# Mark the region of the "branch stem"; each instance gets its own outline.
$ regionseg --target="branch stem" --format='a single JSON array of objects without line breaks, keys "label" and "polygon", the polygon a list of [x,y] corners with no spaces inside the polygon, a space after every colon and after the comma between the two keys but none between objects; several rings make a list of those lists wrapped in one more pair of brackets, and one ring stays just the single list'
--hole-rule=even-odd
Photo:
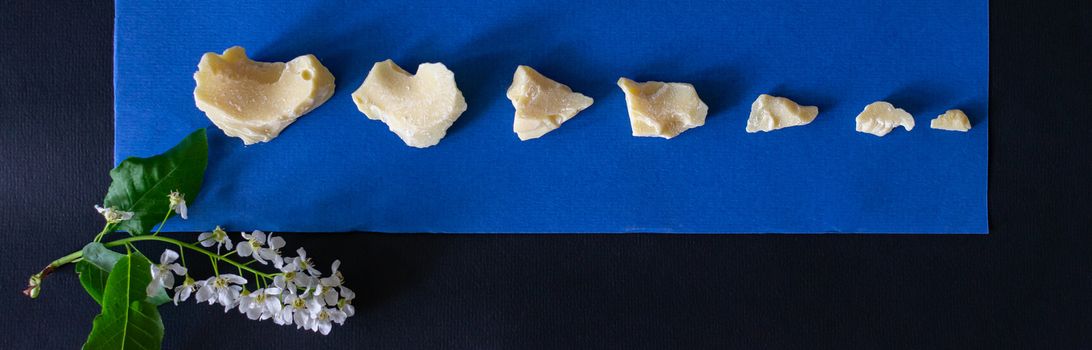
[{"label": "branch stem", "polygon": [[107,247],[112,247],[122,245],[133,242],[142,241],[159,241],[183,247],[206,255],[218,262],[224,262],[237,267],[242,270],[256,274],[270,279],[274,274],[265,273],[257,270],[246,265],[227,258],[192,244],[166,237],[158,236],[142,235],[144,236],[134,236],[124,238],[103,244]]}]

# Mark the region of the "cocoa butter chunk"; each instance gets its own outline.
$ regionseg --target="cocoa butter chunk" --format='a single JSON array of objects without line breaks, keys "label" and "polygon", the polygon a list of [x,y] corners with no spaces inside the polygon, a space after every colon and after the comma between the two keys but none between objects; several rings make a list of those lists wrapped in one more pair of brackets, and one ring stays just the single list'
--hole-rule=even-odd
[{"label": "cocoa butter chunk", "polygon": [[593,99],[579,93],[574,92],[567,86],[550,79],[544,76],[530,67],[521,65],[516,70],[513,77],[513,81],[506,94],[516,110],[514,118],[513,129],[521,141],[538,138],[557,128],[593,103]]},{"label": "cocoa butter chunk", "polygon": [[788,127],[810,124],[818,114],[818,107],[812,106],[801,106],[788,98],[771,96],[766,94],[762,94],[753,102],[746,128],[747,133],[753,133],[761,131],[766,132]]},{"label": "cocoa butter chunk", "polygon": [[228,49],[221,54],[205,53],[201,59],[194,77],[196,84],[194,95],[196,106],[218,127],[227,135],[240,138],[247,145],[271,140],[298,118],[320,106],[330,98],[334,91],[334,76],[312,55],[302,55],[288,62],[257,62],[248,58],[244,48],[236,46]]},{"label": "cocoa butter chunk", "polygon": [[911,114],[900,108],[896,108],[892,104],[882,101],[877,101],[866,106],[862,112],[856,118],[856,131],[882,137],[889,133],[896,127],[901,126],[910,132],[915,126],[915,122]]},{"label": "cocoa butter chunk", "polygon": [[930,126],[933,129],[966,132],[971,129],[971,124],[967,115],[962,110],[956,109],[947,111],[943,114],[932,120]]},{"label": "cocoa butter chunk", "polygon": [[409,146],[419,148],[429,147],[438,144],[441,139],[445,137],[447,130],[467,108],[463,95],[456,85],[453,72],[449,70],[441,63],[426,63],[419,65],[416,74],[410,74],[389,59],[385,61],[375,63],[362,85],[352,94],[353,100],[359,110],[370,119],[381,121]]},{"label": "cocoa butter chunk", "polygon": [[620,78],[616,84],[624,91],[633,136],[642,137],[658,137],[670,139],[689,129],[704,125],[708,109],[707,105],[701,101],[693,85],[686,83],[669,83],[653,81],[641,83],[625,78]]}]

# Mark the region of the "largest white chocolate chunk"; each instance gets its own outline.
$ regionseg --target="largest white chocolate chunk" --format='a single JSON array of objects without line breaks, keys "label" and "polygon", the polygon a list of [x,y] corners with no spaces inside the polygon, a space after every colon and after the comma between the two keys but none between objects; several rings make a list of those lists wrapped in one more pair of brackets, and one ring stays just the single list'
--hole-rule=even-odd
[{"label": "largest white chocolate chunk", "polygon": [[203,55],[194,76],[196,83],[194,94],[196,106],[205,113],[212,122],[229,136],[241,138],[246,145],[260,142],[267,142],[278,136],[281,131],[301,116],[320,106],[331,97],[334,91],[334,76],[312,55],[300,56],[288,62],[256,62],[247,57],[244,48],[236,46],[228,49],[221,55],[209,52]]},{"label": "largest white chocolate chunk", "polygon": [[898,126],[902,126],[908,131],[912,130],[915,126],[915,122],[911,114],[900,108],[895,108],[892,104],[882,101],[877,101],[866,106],[862,112],[856,118],[856,131],[875,135],[880,137],[884,136]]},{"label": "largest white chocolate chunk", "polygon": [[699,98],[693,85],[686,83],[669,83],[652,81],[643,83],[639,83],[626,78],[620,78],[616,84],[624,91],[633,136],[672,138],[689,129],[704,125],[708,109],[707,105]]},{"label": "largest white chocolate chunk", "polygon": [[513,130],[521,141],[538,138],[557,128],[593,103],[593,99],[579,93],[573,92],[569,87],[548,78],[528,66],[519,65],[514,75],[512,84],[507,91],[506,95],[516,110],[514,117]]},{"label": "largest white chocolate chunk", "polygon": [[746,128],[747,133],[753,133],[761,131],[767,132],[788,127],[810,124],[818,114],[818,106],[801,106],[787,98],[770,96],[766,94],[762,94],[753,102]]},{"label": "largest white chocolate chunk", "polygon": [[351,95],[358,109],[370,119],[382,121],[409,146],[423,148],[435,145],[446,135],[446,131],[467,108],[463,95],[456,85],[453,72],[440,63],[428,63],[420,64],[415,75],[410,74],[389,59],[374,64],[363,84]]}]

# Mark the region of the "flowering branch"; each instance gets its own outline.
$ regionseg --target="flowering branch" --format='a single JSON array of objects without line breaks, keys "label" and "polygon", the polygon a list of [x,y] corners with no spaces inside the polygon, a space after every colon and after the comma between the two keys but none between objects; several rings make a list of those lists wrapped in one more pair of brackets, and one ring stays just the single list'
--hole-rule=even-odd
[{"label": "flowering branch", "polygon": [[[245,240],[237,245],[235,250],[220,254],[180,240],[156,235],[131,236],[104,243],[105,248],[130,246],[134,242],[157,241],[200,253],[209,257],[214,268],[217,263],[223,262],[254,275],[257,288],[253,291],[246,289],[247,280],[239,275],[217,273],[206,280],[196,281],[187,274],[187,267],[174,263],[179,254],[171,250],[165,250],[158,265],[153,265],[151,272],[152,283],[148,288],[147,295],[153,295],[158,288],[174,289],[174,274],[185,278],[173,298],[176,305],[197,291],[196,301],[224,305],[225,311],[235,308],[252,319],[260,320],[273,319],[275,323],[283,325],[297,324],[297,328],[302,328],[328,334],[333,323],[341,324],[356,312],[351,303],[356,294],[343,285],[344,279],[338,270],[340,261],[333,262],[331,275],[322,278],[302,247],[297,251],[298,257],[283,257],[278,250],[285,244],[283,239],[256,230],[249,234],[241,233]],[[37,296],[42,279],[58,268],[83,258],[85,251],[79,250],[55,260],[39,273],[33,276],[24,294],[33,298]],[[218,226],[214,231],[201,234],[200,244],[208,246],[231,246],[231,238]],[[271,261],[280,272],[272,273],[264,272],[248,265],[254,261],[264,265]],[[250,263],[242,263],[228,257],[233,254],[254,257]],[[273,285],[269,286],[267,280],[272,280]]]},{"label": "flowering branch", "polygon": [[[356,312],[351,303],[356,294],[344,285],[344,278],[338,270],[341,261],[335,260],[328,275],[323,275],[314,265],[303,248],[298,248],[296,257],[283,255],[280,250],[286,245],[284,239],[258,230],[241,234],[237,245],[233,243],[231,235],[219,227],[199,235],[195,244],[158,235],[171,216],[188,217],[186,193],[199,193],[207,162],[207,141],[203,129],[191,134],[165,153],[148,158],[128,158],[111,171],[112,182],[103,204],[94,206],[107,223],[85,248],[54,260],[39,272],[31,276],[23,293],[32,299],[39,296],[43,280],[64,265],[74,264],[82,286],[102,308],[84,345],[84,349],[157,348],[162,344],[163,326],[157,307],[172,300],[177,305],[193,296],[196,303],[220,304],[226,311],[234,309],[254,320],[272,320],[276,323],[328,334],[334,324],[342,324]],[[214,275],[196,281],[189,273],[184,254],[186,250],[199,253],[209,258]],[[139,242],[157,242],[178,248],[178,252],[164,248],[158,263],[151,262],[133,244]],[[219,263],[233,265],[239,274],[219,273]],[[126,231],[128,236],[103,242],[109,232]],[[112,250],[123,246],[125,254]],[[253,275],[254,281],[247,281],[245,275]],[[176,284],[176,276],[181,277],[181,284]]]}]

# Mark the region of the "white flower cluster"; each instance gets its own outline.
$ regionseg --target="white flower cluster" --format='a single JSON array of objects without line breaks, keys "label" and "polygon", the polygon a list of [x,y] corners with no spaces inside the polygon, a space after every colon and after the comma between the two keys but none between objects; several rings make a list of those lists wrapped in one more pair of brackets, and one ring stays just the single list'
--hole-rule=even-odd
[{"label": "white flower cluster", "polygon": [[[286,245],[283,239],[255,230],[249,234],[242,233],[243,240],[235,246],[234,253],[241,257],[249,257],[264,265],[272,262],[278,272],[269,276],[260,276],[255,290],[247,290],[247,278],[233,274],[219,274],[204,280],[193,280],[184,267],[174,262],[179,255],[170,249],[163,252],[159,264],[152,266],[152,283],[148,286],[149,296],[159,288],[174,289],[173,301],[176,305],[193,295],[198,303],[218,304],[224,307],[225,312],[235,309],[253,320],[271,320],[280,325],[290,325],[327,335],[334,324],[342,325],[347,318],[354,315],[355,309],[351,304],[356,294],[344,285],[344,278],[338,270],[341,261],[333,261],[331,275],[324,276],[316,269],[303,248],[299,248],[295,257],[282,256],[279,250]],[[218,226],[213,232],[202,233],[199,237],[202,246],[232,249],[231,238]],[[173,274],[184,276],[183,282],[175,287]]]}]

